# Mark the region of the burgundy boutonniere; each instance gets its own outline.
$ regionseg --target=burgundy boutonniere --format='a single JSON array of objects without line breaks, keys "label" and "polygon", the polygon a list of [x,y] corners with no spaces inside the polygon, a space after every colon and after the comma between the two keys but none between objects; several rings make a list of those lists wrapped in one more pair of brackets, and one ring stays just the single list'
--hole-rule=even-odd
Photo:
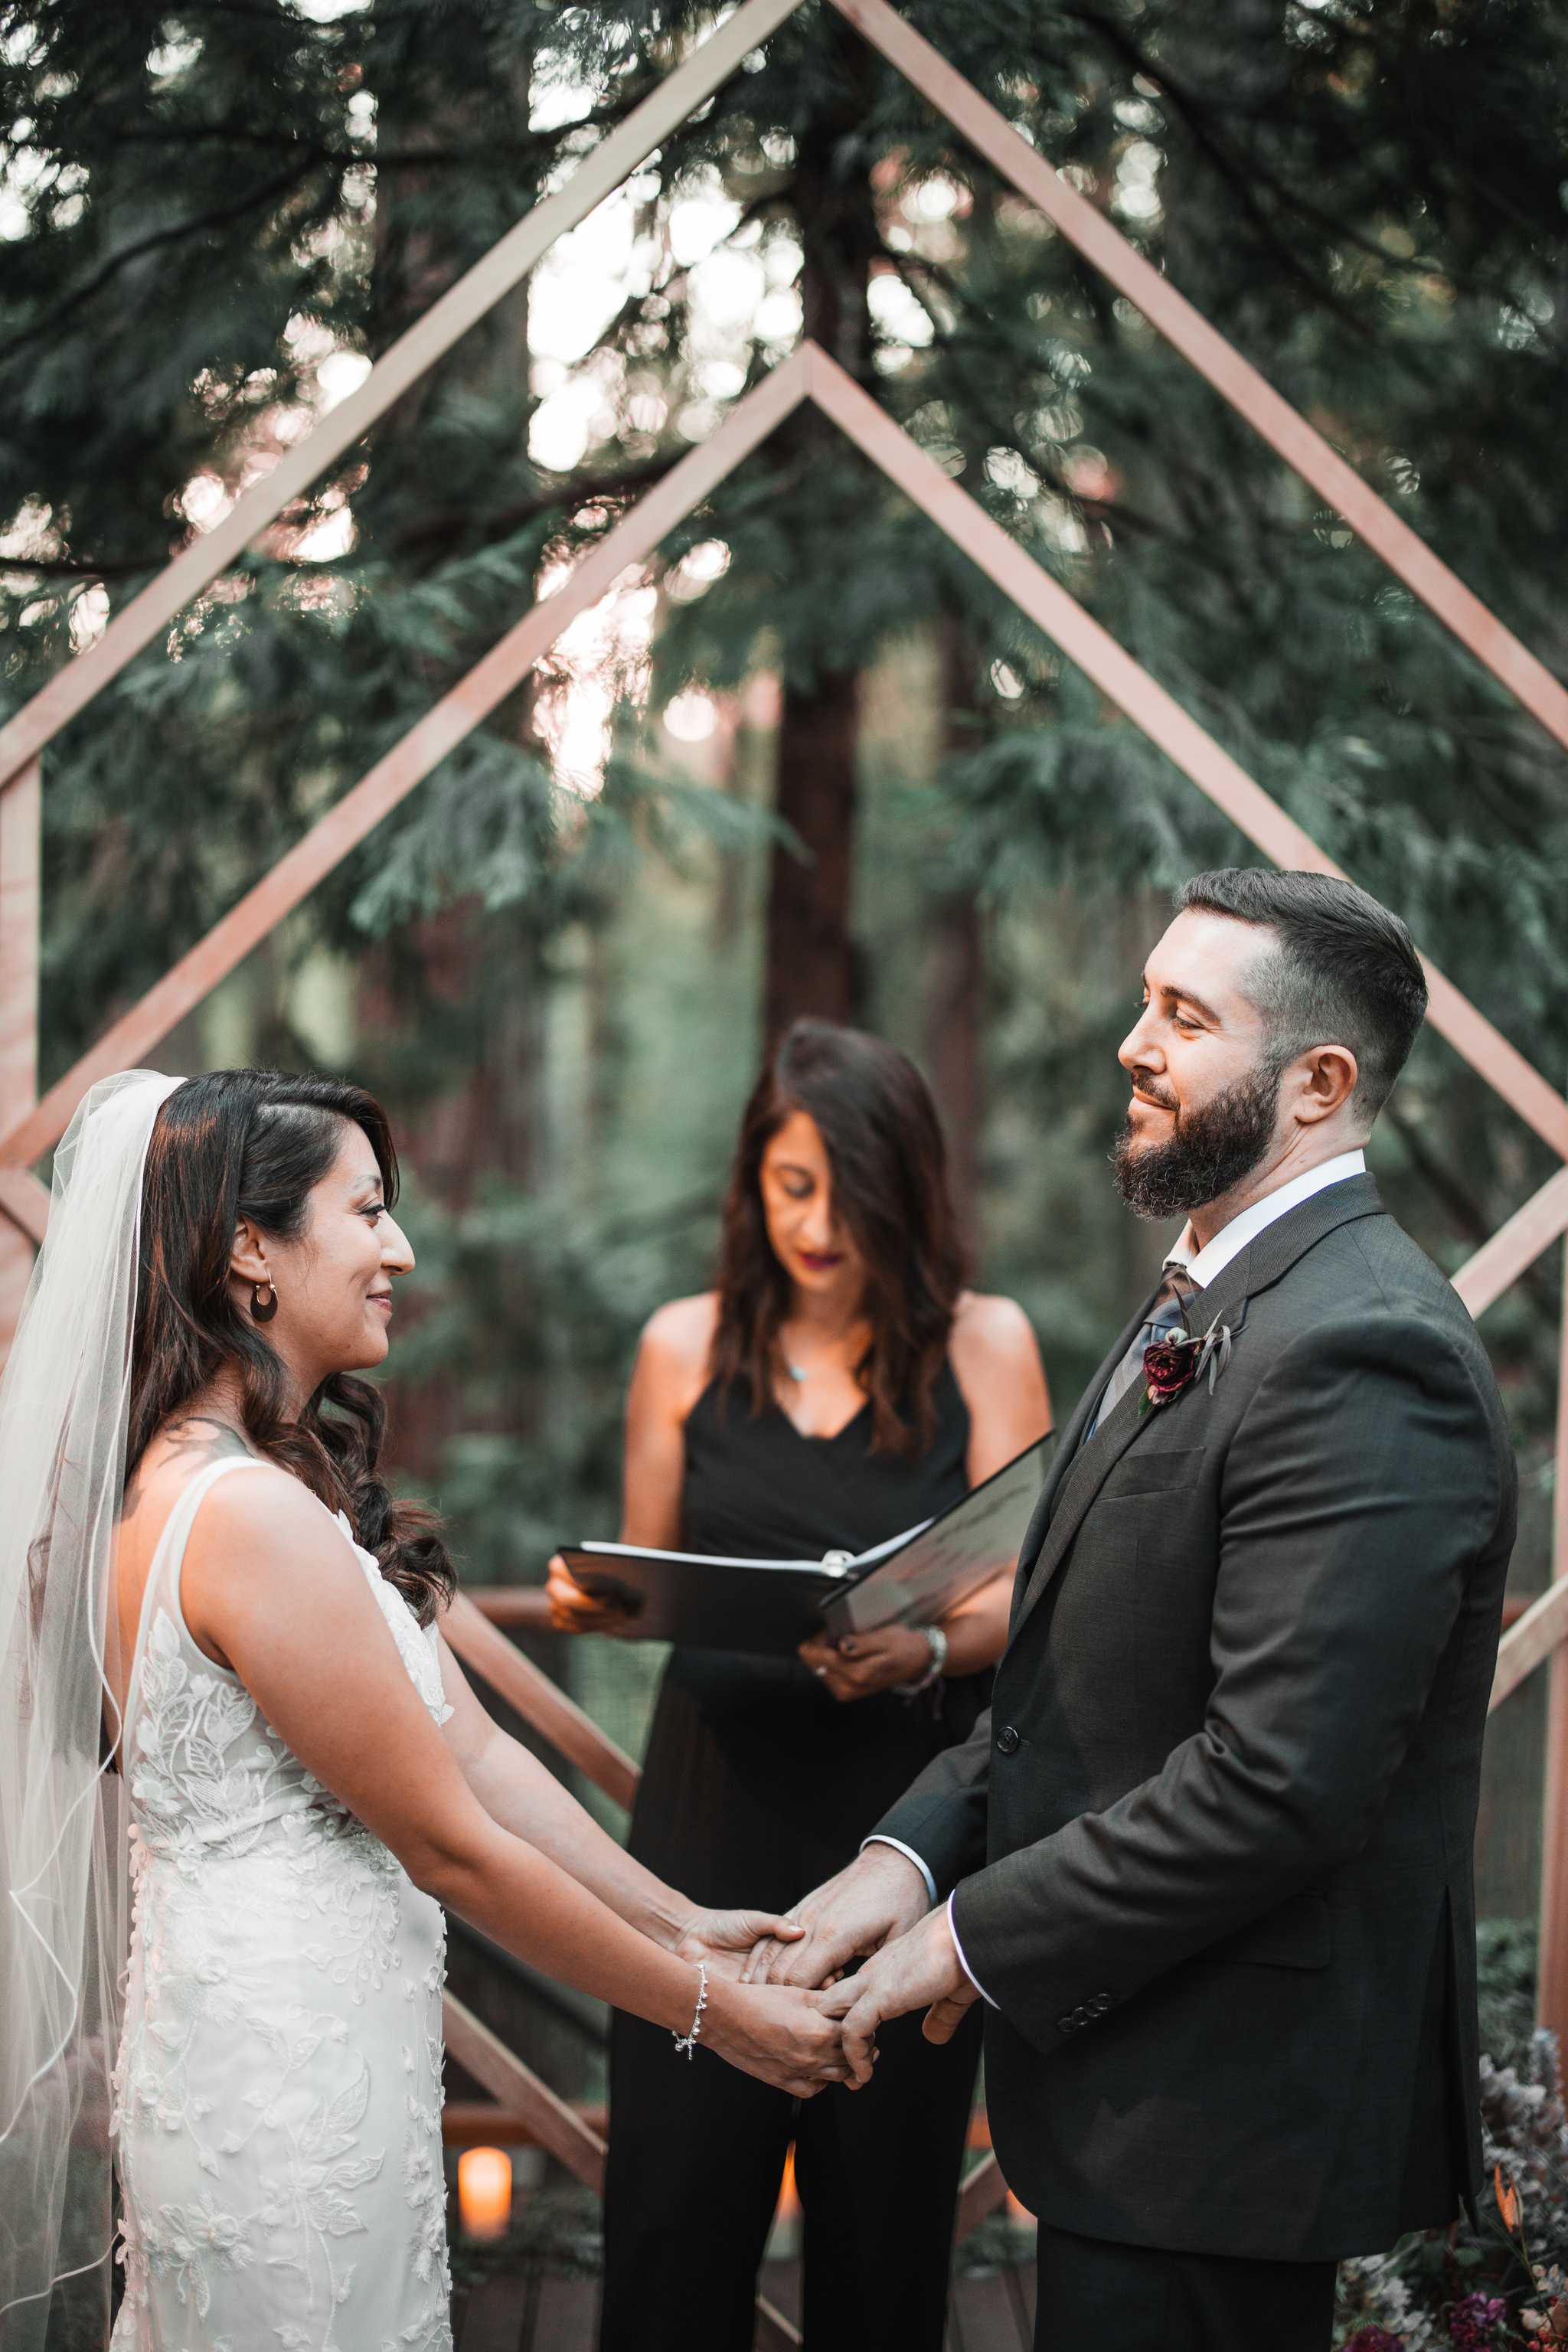
[{"label": "burgundy boutonniere", "polygon": [[1175,1332],[1147,1346],[1143,1355],[1145,1387],[1140,1412],[1173,1402],[1207,1370],[1211,1394],[1216,1378],[1228,1363],[1233,1342],[1231,1329],[1216,1318],[1204,1333]]}]

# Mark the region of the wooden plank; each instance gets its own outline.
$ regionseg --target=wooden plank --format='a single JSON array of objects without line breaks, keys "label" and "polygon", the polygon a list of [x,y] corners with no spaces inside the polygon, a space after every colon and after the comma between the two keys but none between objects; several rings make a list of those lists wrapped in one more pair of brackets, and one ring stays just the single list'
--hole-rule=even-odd
[{"label": "wooden plank", "polygon": [[[485,1617],[489,1623],[501,1629],[545,1633],[554,1630],[547,1591],[538,1587],[481,1587],[469,1584],[463,1587],[465,1596]],[[5,1172],[0,1170],[0,1181]]]},{"label": "wooden plank", "polygon": [[[442,2114],[442,2135],[445,2144],[454,2146],[541,2146],[532,2113],[489,2102],[447,2100],[444,2104]],[[607,2133],[607,2110],[603,2105],[573,2104],[573,2110],[588,2131],[602,2138]]]},{"label": "wooden plank", "polygon": [[6,1107],[33,1101],[37,1087],[42,771],[36,756],[16,777],[10,793],[0,800],[0,1099]]},{"label": "wooden plank", "polygon": [[[869,458],[1090,678],[1091,682],[1278,865],[1347,877],[1239,765],[1095,619],[1018,544],[824,352],[811,345],[808,355],[810,394]],[[1431,999],[1428,1019],[1484,1078],[1563,1157],[1568,1160],[1568,1101],[1424,958]]]},{"label": "wooden plank", "polygon": [[556,1684],[528,1659],[458,1591],[442,1622],[442,1632],[461,1662],[484,1678],[505,1701],[602,1790],[629,1811],[640,1776],[637,1766]]},{"label": "wooden plank", "polygon": [[597,2280],[546,2273],[539,2278],[537,2298],[532,2310],[530,2352],[595,2352],[598,2330],[600,2284]]},{"label": "wooden plank", "polygon": [[1548,1657],[1568,1635],[1568,1578],[1559,1569],[1551,1586],[1525,1609],[1500,1642],[1488,1713],[1495,1710],[1531,1672]]},{"label": "wooden plank", "polygon": [[[1560,1611],[1552,1661],[1545,1753],[1537,2004],[1538,2021],[1561,2039],[1568,2030],[1568,1650],[1562,1643],[1565,1622]],[[1568,1594],[1568,1252],[1564,1251],[1552,1511],[1552,1586],[1549,1600]],[[1529,1616],[1505,1639],[1504,1649],[1520,1643],[1530,1622]]]},{"label": "wooden plank", "polygon": [[759,2294],[756,2303],[756,2320],[752,2352],[789,2352],[803,2343],[802,2331],[763,2294]]},{"label": "wooden plank", "polygon": [[1568,1168],[1551,1178],[1454,1276],[1453,1284],[1474,1318],[1478,1318],[1568,1226]]},{"label": "wooden plank", "polygon": [[[40,894],[41,770],[36,756],[21,772],[11,793],[0,798],[0,1125],[11,1126],[28,1113],[37,1097]],[[32,1274],[36,1244],[41,1241],[48,1198],[34,1178],[0,1193],[0,1361],[10,1349]]]},{"label": "wooden plank", "polygon": [[528,2281],[515,2274],[487,2277],[474,2285],[467,2299],[461,2333],[457,2339],[457,2352],[516,2352]]},{"label": "wooden plank", "polygon": [[[49,1192],[29,1170],[0,1166],[0,1211],[16,1231],[33,1244],[41,1244],[47,1229],[50,1202]],[[27,1251],[27,1263],[30,1271],[33,1252]]]},{"label": "wooden plank", "polygon": [[75,716],[191,601],[233,563],[255,540],[480,319],[523,278],[555,241],[584,218],[800,5],[800,0],[748,0],[583,160],[561,190],[532,208],[388,349],[356,392],[340,403],[210,531],[190,544],[113,620],[97,643],[69,662],[0,731],[0,791]]},{"label": "wooden plank", "polygon": [[1345,460],[1120,232],[1103,212],[1060,175],[886,0],[831,0],[833,4],[1111,283],[1276,453],[1334,509],[1381,560],[1559,743],[1568,748],[1568,691]]},{"label": "wooden plank", "polygon": [[960,2242],[986,2217],[1006,2201],[1007,2186],[994,2153],[988,2152],[963,2182],[958,2201],[954,2240]]},{"label": "wooden plank", "polygon": [[605,2147],[604,2137],[589,2128],[581,2115],[550,2090],[481,2020],[447,1991],[444,2000],[444,2022],[447,2051],[507,2110],[530,2117],[536,2140],[579,2179],[603,2195]]},{"label": "wooden plank", "polygon": [[195,1007],[402,800],[515,688],[575,617],[603,598],[626,569],[645,561],[665,537],[798,404],[805,390],[805,354],[802,351],[783,362],[733,409],[715,434],[693,449],[580,562],[562,588],[535,606],[352,788],[251,890],[52,1087],[27,1118],[7,1122],[0,1141],[0,1162],[29,1166],[58,1139],[88,1087],[102,1075],[142,1062],[178,1020]]},{"label": "wooden plank", "polygon": [[996,2271],[961,2276],[954,2281],[951,2315],[950,2341],[958,2352],[1028,2352],[1028,2336],[1021,2330],[1019,2296],[1005,2272]]}]

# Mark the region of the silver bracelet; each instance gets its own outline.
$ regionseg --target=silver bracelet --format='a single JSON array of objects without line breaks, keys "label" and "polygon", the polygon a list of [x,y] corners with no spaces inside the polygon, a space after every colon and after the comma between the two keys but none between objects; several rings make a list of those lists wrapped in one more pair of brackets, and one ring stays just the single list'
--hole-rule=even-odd
[{"label": "silver bracelet", "polygon": [[931,1687],[942,1675],[945,1669],[949,1649],[948,1638],[940,1625],[932,1625],[921,1628],[931,1650],[931,1663],[923,1674],[916,1679],[891,1686],[900,1696],[912,1698]]},{"label": "silver bracelet", "polygon": [[705,1962],[697,1961],[700,1973],[700,1988],[691,2029],[686,2037],[672,2034],[676,2053],[684,2053],[690,2061],[697,2042],[700,2036],[702,2014],[708,2004],[708,1971]]}]

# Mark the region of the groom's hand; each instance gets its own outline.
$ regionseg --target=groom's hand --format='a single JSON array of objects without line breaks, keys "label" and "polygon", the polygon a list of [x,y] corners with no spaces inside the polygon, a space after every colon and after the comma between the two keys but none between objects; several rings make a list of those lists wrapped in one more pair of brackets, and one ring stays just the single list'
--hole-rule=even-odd
[{"label": "groom's hand", "polygon": [[817,1998],[824,2014],[843,2020],[843,2054],[850,2071],[852,2088],[868,2082],[876,2057],[876,2032],[883,2021],[922,2007],[927,2010],[922,2032],[932,2042],[948,2042],[978,1995],[959,1959],[945,1907],[937,1908],[865,1962],[859,1970]]},{"label": "groom's hand", "polygon": [[819,1987],[832,1981],[854,1960],[878,1951],[889,1939],[902,1935],[927,1913],[930,1899],[922,1874],[909,1858],[887,1843],[868,1844],[854,1862],[796,1905],[791,1917],[806,1932],[798,1941],[767,1938],[757,1944],[743,1971],[743,1980]]}]

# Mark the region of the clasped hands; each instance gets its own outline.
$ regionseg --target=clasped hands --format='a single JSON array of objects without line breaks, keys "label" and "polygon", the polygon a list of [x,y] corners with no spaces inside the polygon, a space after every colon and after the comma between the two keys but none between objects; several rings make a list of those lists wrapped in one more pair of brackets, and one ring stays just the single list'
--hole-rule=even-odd
[{"label": "clasped hands", "polygon": [[887,2020],[923,2007],[925,2038],[937,2043],[948,2041],[978,1995],[959,1961],[944,1908],[931,1909],[921,1872],[895,1848],[876,1843],[781,1918],[746,1911],[696,1913],[676,1948],[684,1957],[703,1959],[721,1984],[753,1989],[752,1999],[721,2000],[706,2038],[719,2055],[801,2097],[837,2080],[856,2089],[869,2081],[877,2054],[877,2029]]},{"label": "clasped hands", "polygon": [[740,1972],[742,1983],[807,1988],[821,2016],[840,2021],[845,2077],[852,2088],[868,2082],[877,2053],[877,2032],[884,2021],[924,2008],[923,2033],[931,2042],[948,2042],[978,1995],[960,1963],[944,1907],[931,1909],[924,1878],[914,1864],[892,1846],[873,1843],[844,1870],[797,1904],[788,1918],[799,1934],[764,1936],[755,1942]]}]

